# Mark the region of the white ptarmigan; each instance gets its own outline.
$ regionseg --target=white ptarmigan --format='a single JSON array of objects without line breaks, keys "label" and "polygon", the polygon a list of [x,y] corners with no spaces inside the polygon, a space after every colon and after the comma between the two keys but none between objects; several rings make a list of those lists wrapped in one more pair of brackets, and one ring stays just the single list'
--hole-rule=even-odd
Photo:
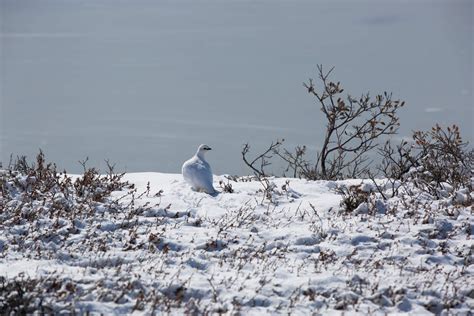
[{"label": "white ptarmigan", "polygon": [[207,151],[212,150],[208,145],[203,144],[198,147],[197,153],[193,157],[185,162],[182,167],[182,174],[186,182],[191,185],[192,189],[199,192],[204,192],[214,196],[217,192],[213,186],[213,176],[211,168],[209,164],[205,159],[204,156]]}]

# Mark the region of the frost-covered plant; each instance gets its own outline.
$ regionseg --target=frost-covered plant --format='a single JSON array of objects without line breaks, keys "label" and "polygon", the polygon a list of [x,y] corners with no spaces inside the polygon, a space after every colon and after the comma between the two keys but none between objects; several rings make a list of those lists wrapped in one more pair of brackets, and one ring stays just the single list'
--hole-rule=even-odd
[{"label": "frost-covered plant", "polygon": [[351,213],[359,207],[363,203],[367,203],[369,200],[369,193],[362,190],[360,186],[338,186],[335,191],[342,195],[342,199],[340,205],[345,213]]},{"label": "frost-covered plant", "polygon": [[[396,196],[402,191],[409,194],[422,191],[438,198],[450,195],[454,196],[459,189],[472,191],[472,186],[474,151],[467,148],[467,143],[463,142],[459,128],[455,125],[448,127],[444,129],[437,124],[429,131],[414,131],[412,143],[403,139],[400,144],[394,146],[390,141],[386,142],[383,148],[378,149],[381,157],[381,163],[376,167],[378,173],[385,181],[384,186],[375,180],[376,173],[369,172],[369,176],[378,191],[384,199]],[[468,200],[471,195],[467,194]]]},{"label": "frost-covered plant", "polygon": [[440,197],[440,191],[446,189],[447,183],[450,191],[468,187],[472,190],[471,178],[473,177],[474,159],[474,152],[467,150],[467,143],[463,142],[459,128],[457,125],[448,126],[445,130],[437,124],[429,131],[416,131],[413,135],[415,146],[417,167],[410,175],[417,186],[422,189],[437,197]]},{"label": "frost-covered plant", "polygon": [[[32,230],[27,230],[21,235],[22,239],[34,234],[37,244],[16,243],[14,247],[21,248],[25,247],[39,251],[43,248],[42,242],[46,243],[52,240],[61,245],[67,236],[77,233],[79,226],[83,225],[77,220],[102,211],[105,207],[106,202],[109,212],[128,207],[111,198],[111,192],[134,188],[127,182],[122,180],[124,174],[117,174],[113,172],[113,166],[109,166],[109,173],[101,176],[96,169],[84,169],[84,174],[78,177],[73,182],[73,177],[69,176],[64,172],[58,172],[55,164],[46,162],[44,154],[40,151],[36,158],[35,163],[28,164],[25,158],[21,157],[6,170],[0,170],[0,202],[1,206],[0,219],[0,230],[13,225],[29,225],[36,228]],[[134,191],[132,190],[124,194],[133,196]],[[129,213],[134,214],[135,208]],[[57,231],[62,228],[61,234]]]},{"label": "frost-covered plant", "polygon": [[114,165],[111,165],[107,160],[108,171],[107,175],[101,175],[96,168],[87,168],[86,165],[87,160],[80,162],[83,167],[84,171],[81,177],[77,178],[74,184],[75,193],[79,197],[101,202],[114,191],[121,190],[126,187],[132,187],[129,183],[121,181],[125,173],[114,173]]},{"label": "frost-covered plant", "polygon": [[222,192],[227,193],[234,193],[234,189],[232,188],[232,184],[230,182],[231,179],[228,176],[227,179],[227,183],[222,180],[219,181],[219,185],[222,190]]},{"label": "frost-covered plant", "polygon": [[45,159],[44,153],[40,150],[36,157],[35,163],[29,164],[24,156],[20,157],[5,170],[0,178],[0,186],[5,204],[12,199],[18,194],[22,194],[25,201],[29,201],[38,200],[40,197],[49,196],[53,197],[61,194],[66,200],[72,197],[78,200],[95,202],[102,201],[114,191],[133,187],[128,182],[122,181],[124,173],[114,173],[114,167],[107,162],[109,169],[107,175],[101,175],[97,169],[93,168],[85,168],[86,160],[80,163],[84,166],[84,173],[74,181],[72,177],[68,176],[65,171],[59,173],[54,163],[47,163]]}]

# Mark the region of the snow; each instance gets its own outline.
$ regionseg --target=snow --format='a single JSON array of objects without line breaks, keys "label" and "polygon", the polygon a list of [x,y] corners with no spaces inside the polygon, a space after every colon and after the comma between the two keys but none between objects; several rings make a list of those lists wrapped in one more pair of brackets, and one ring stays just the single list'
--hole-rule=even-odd
[{"label": "snow", "polygon": [[[23,218],[0,218],[0,279],[26,278],[43,281],[45,301],[58,310],[110,314],[149,314],[153,312],[188,313],[241,313],[246,315],[281,314],[305,315],[317,312],[332,315],[349,314],[404,314],[421,315],[435,313],[467,314],[474,308],[472,250],[473,219],[472,206],[456,204],[468,200],[469,191],[460,191],[453,199],[427,200],[421,194],[418,203],[404,204],[402,196],[383,201],[378,196],[350,213],[342,211],[340,204],[342,196],[335,189],[340,186],[359,186],[362,192],[373,194],[374,188],[368,180],[320,181],[280,178],[268,179],[274,186],[271,203],[264,195],[260,181],[233,181],[224,176],[214,176],[214,186],[219,189],[220,181],[231,184],[234,193],[221,193],[215,196],[193,191],[178,174],[148,173],[125,174],[124,179],[135,185],[134,189],[113,192],[111,200],[96,203],[89,209],[75,216],[56,214],[53,204],[21,205],[21,194],[11,206],[17,208]],[[8,296],[0,292],[0,307],[8,301]],[[57,195],[53,203],[66,203],[64,196]],[[23,220],[36,212],[40,215],[33,221]],[[19,182],[24,185],[33,179],[19,178]],[[127,207],[111,208],[117,203]]]}]

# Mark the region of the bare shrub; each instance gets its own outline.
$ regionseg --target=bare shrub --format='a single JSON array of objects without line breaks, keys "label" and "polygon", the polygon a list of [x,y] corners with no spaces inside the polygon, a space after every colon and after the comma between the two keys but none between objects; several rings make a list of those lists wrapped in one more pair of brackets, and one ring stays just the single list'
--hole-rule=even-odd
[{"label": "bare shrub", "polygon": [[400,180],[409,172],[411,168],[417,164],[416,157],[413,156],[412,151],[413,146],[406,141],[407,140],[402,140],[399,145],[393,146],[390,140],[386,142],[383,147],[378,149],[379,154],[382,158],[381,164],[376,168],[381,172],[385,178]]},{"label": "bare shrub", "polygon": [[242,158],[244,162],[254,173],[259,178],[268,176],[269,175],[264,168],[271,164],[270,160],[274,157],[272,156],[277,153],[284,140],[284,139],[281,140],[277,140],[276,142],[272,142],[270,146],[262,153],[258,154],[252,159],[248,157],[248,155],[250,150],[250,146],[247,142],[244,146],[241,153],[242,154]]},{"label": "bare shrub", "polygon": [[[388,141],[379,151],[382,160],[376,171],[392,185],[392,192],[391,197],[397,195],[400,187],[410,183],[416,187],[438,198],[447,191],[453,192],[462,188],[472,189],[472,185],[474,153],[472,149],[467,149],[467,143],[463,142],[459,128],[457,125],[449,126],[445,129],[436,124],[430,131],[414,131],[413,136],[413,143],[403,141],[395,147]],[[380,193],[386,198],[382,188],[376,183],[374,174],[370,173],[370,177]]]},{"label": "bare shrub", "polygon": [[11,154],[10,159],[9,167],[8,169],[16,170],[25,174],[30,170],[30,166],[29,166],[27,161],[27,157],[23,155],[24,156],[17,156],[16,160],[13,161],[13,157]]},{"label": "bare shrub", "polygon": [[419,167],[412,175],[415,184],[419,187],[433,195],[439,198],[439,189],[445,189],[444,184],[447,183],[454,191],[464,187],[472,188],[471,179],[473,176],[473,171],[474,153],[472,149],[470,151],[466,149],[467,143],[463,142],[459,128],[457,125],[448,126],[445,130],[437,124],[429,131],[414,131],[413,138],[416,144],[414,149],[418,151],[416,162],[417,160]]},{"label": "bare shrub", "polygon": [[305,158],[307,147],[304,145],[298,146],[294,149],[294,153],[284,148],[283,151],[277,151],[276,154],[287,163],[287,166],[285,172],[291,172],[293,177],[302,177],[307,179],[314,180],[320,179],[323,177],[319,171],[318,165],[313,165],[313,163]]},{"label": "bare shrub", "polygon": [[258,154],[252,159],[247,157],[249,153],[250,149],[250,145],[245,143],[241,153],[244,163],[253,171],[257,181],[259,181],[262,187],[259,191],[263,193],[263,199],[261,205],[266,198],[271,203],[276,203],[274,198],[275,194],[280,195],[282,194],[276,190],[276,185],[267,178],[271,175],[264,169],[271,164],[270,160],[276,155],[279,155],[279,150],[284,140],[285,139],[281,139],[271,143],[269,147],[262,153]]},{"label": "bare shrub", "polygon": [[234,190],[231,183],[229,178],[227,178],[227,183],[222,180],[219,181],[219,185],[224,193],[234,193]]},{"label": "bare shrub", "polygon": [[[304,86],[307,90],[316,100],[327,122],[325,134],[321,150],[317,154],[315,162],[306,158],[306,146],[297,146],[293,152],[286,149],[280,150],[280,143],[272,144],[268,150],[250,162],[245,158],[249,148],[247,143],[242,153],[245,162],[256,174],[261,175],[265,174],[263,168],[269,164],[269,159],[274,156],[268,153],[276,154],[288,164],[286,172],[292,172],[293,178],[297,176],[312,180],[322,179],[331,180],[343,179],[348,177],[357,178],[367,174],[368,170],[368,162],[367,153],[377,146],[377,142],[382,136],[396,134],[399,126],[398,109],[404,106],[405,102],[398,100],[392,100],[392,94],[385,92],[372,98],[367,93],[357,98],[350,95],[342,96],[344,90],[339,82],[330,81],[329,78],[334,68],[326,72],[321,65],[317,65],[319,84],[317,86],[311,78]],[[256,162],[260,162],[260,169],[255,166]]]},{"label": "bare shrub", "polygon": [[348,186],[350,187],[343,186],[339,186],[336,188],[336,192],[342,195],[342,199],[340,205],[345,213],[351,213],[359,207],[363,203],[367,203],[369,200],[369,194],[361,189],[360,186]]},{"label": "bare shrub", "polygon": [[115,173],[114,168],[115,166],[106,161],[108,169],[107,175],[101,175],[98,169],[94,168],[87,168],[86,165],[88,158],[83,161],[80,161],[84,171],[81,177],[77,178],[74,184],[75,192],[77,196],[83,198],[101,202],[114,191],[120,190],[126,187],[132,187],[129,183],[121,181],[125,173]]},{"label": "bare shrub", "polygon": [[0,301],[0,312],[5,315],[14,314],[28,314],[33,313],[38,310],[34,303],[34,302],[37,297],[41,297],[41,294],[36,291],[35,292],[38,281],[24,278],[23,276],[8,280],[4,277],[0,277],[0,297],[2,298]]},{"label": "bare shrub", "polygon": [[[373,170],[369,170],[368,174],[368,178],[371,179],[376,189],[383,199],[391,198],[398,195],[401,188],[405,182],[404,179],[411,169],[417,165],[416,159],[413,155],[413,145],[404,139],[398,144],[394,146],[389,139],[382,148],[378,148],[378,153],[381,158],[381,163]],[[382,187],[376,180],[376,176],[377,174],[382,176],[386,182]],[[387,185],[391,189],[387,194]]]},{"label": "bare shrub", "polygon": [[326,132],[321,150],[317,155],[316,164],[309,174],[303,169],[303,175],[319,174],[324,179],[340,179],[348,176],[357,178],[367,172],[366,153],[378,145],[376,141],[382,136],[395,134],[399,126],[398,109],[404,106],[405,102],[398,100],[392,100],[392,95],[386,92],[371,99],[368,93],[356,98],[348,94],[344,101],[342,94],[344,90],[339,82],[333,82],[328,79],[334,68],[324,72],[322,65],[317,65],[318,74],[321,85],[320,90],[311,79],[304,85],[308,92],[316,98],[327,121]]},{"label": "bare shrub", "polygon": [[[14,163],[10,163],[9,169],[5,170],[3,176],[0,177],[0,187],[4,204],[15,199],[17,194],[21,194],[25,203],[47,198],[53,199],[61,194],[64,198],[63,202],[56,202],[55,207],[62,210],[69,210],[71,206],[77,203],[85,203],[90,204],[94,202],[103,202],[110,196],[112,192],[124,189],[130,189],[134,186],[122,180],[124,173],[115,173],[113,166],[107,163],[109,169],[107,175],[101,175],[97,169],[93,168],[86,168],[87,159],[81,163],[84,169],[84,173],[74,181],[72,177],[68,176],[65,172],[58,172],[55,164],[46,162],[44,154],[41,150],[36,157],[36,162],[29,164],[25,157],[18,157]],[[6,217],[9,212],[5,212]]]}]

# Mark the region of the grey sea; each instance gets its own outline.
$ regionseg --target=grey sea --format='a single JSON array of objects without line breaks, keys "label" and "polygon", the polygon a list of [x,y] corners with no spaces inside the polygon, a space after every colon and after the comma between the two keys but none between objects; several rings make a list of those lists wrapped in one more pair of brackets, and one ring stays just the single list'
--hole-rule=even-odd
[{"label": "grey sea", "polygon": [[249,172],[241,161],[241,144],[250,143],[255,152],[269,145],[272,140],[284,138],[288,149],[305,143],[313,154],[321,144],[325,122],[314,99],[306,91],[301,83],[316,75],[316,65],[335,66],[333,79],[341,82],[347,92],[355,96],[369,91],[372,95],[385,91],[393,92],[393,98],[405,100],[407,105],[401,112],[400,138],[409,137],[413,130],[431,128],[435,123],[458,124],[467,141],[473,141],[473,1],[251,1],[241,0],[219,1],[126,1],[0,0],[0,161],[7,165],[11,154],[33,157],[41,147],[48,159],[71,172],[79,172],[82,168],[77,161],[89,157],[91,166],[104,167],[104,158],[117,163],[117,169],[128,171],[179,172],[183,161],[192,156],[199,144],[206,143],[214,149],[207,157],[216,174],[245,174]]}]

